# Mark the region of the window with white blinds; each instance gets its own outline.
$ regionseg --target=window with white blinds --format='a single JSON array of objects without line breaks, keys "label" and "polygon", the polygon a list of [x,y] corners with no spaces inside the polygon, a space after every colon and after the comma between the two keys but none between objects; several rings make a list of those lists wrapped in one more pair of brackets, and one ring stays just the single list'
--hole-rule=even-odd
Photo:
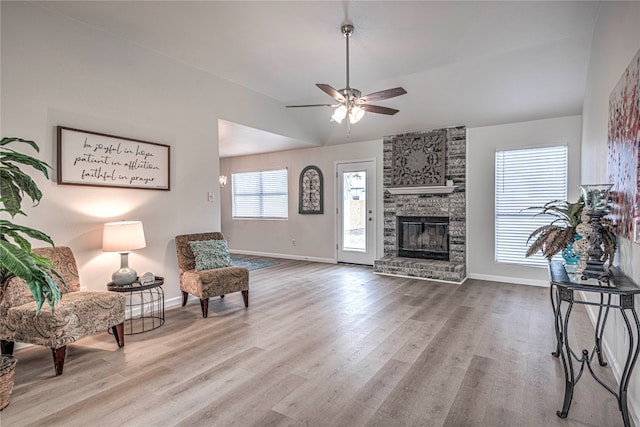
[{"label": "window with white blinds", "polygon": [[232,173],[232,218],[257,218],[288,219],[288,176],[287,169],[239,173]]},{"label": "window with white blinds", "polygon": [[540,253],[528,258],[524,257],[528,247],[527,240],[532,231],[552,221],[553,217],[546,215],[535,216],[537,210],[524,210],[529,207],[541,206],[553,200],[567,200],[568,163],[566,146],[500,151],[496,151],[495,176],[495,262],[543,266],[547,266],[547,261]]}]

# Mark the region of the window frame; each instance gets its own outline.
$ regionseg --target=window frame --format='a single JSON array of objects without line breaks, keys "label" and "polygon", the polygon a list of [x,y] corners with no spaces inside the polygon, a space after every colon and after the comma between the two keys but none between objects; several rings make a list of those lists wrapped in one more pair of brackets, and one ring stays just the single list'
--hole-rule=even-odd
[{"label": "window frame", "polygon": [[[231,185],[232,217],[233,220],[288,220],[289,216],[289,179],[288,168],[284,167],[280,168],[238,172],[231,172]],[[259,201],[256,205],[259,210],[258,215],[243,215],[238,213],[239,206],[236,204],[238,197],[243,198],[259,197]],[[259,189],[257,193],[243,193],[240,191],[236,191],[236,185],[242,185],[237,180],[244,176],[248,179],[252,178],[259,180]],[[267,215],[265,212],[269,211],[269,203],[268,198],[273,197],[285,197],[285,206],[278,209],[284,216]],[[269,185],[272,185],[274,181],[269,179],[268,174],[273,174],[279,172],[285,175],[279,183],[284,185],[284,188],[280,188],[279,191],[269,191]],[[245,209],[250,206],[245,204]]]},{"label": "window frame", "polygon": [[[553,200],[568,200],[569,166],[569,148],[567,144],[550,145],[496,150],[494,168],[495,179],[494,186],[494,263],[499,264],[512,264],[530,267],[547,267],[548,261],[540,252],[528,258],[524,255],[531,242],[525,242],[532,231],[543,225],[550,223],[555,217],[548,215],[537,215],[540,210],[526,209],[532,207],[540,207]],[[515,196],[509,199],[508,192],[503,191],[508,187]],[[508,166],[509,170],[505,170],[505,162],[510,162]],[[517,165],[525,160],[526,165]],[[502,160],[502,170],[498,169]],[[511,177],[512,182],[505,183]],[[535,181],[537,185],[530,185]],[[506,178],[507,173],[512,175]]]}]

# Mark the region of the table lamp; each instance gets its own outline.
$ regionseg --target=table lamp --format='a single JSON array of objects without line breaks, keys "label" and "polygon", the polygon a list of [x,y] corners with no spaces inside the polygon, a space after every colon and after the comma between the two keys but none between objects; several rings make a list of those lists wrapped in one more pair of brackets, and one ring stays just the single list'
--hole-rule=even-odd
[{"label": "table lamp", "polygon": [[112,280],[114,284],[121,285],[127,285],[136,281],[137,277],[136,271],[128,267],[128,256],[130,251],[146,247],[143,225],[140,221],[122,221],[118,222],[104,223],[103,233],[102,250],[106,252],[119,252],[121,256],[121,264],[120,269],[116,270],[112,275]]}]

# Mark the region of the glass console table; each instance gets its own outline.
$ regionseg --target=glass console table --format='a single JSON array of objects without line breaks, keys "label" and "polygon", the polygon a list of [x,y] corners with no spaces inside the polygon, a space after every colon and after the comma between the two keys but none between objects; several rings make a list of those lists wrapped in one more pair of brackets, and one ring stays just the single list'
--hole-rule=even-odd
[{"label": "glass console table", "polygon": [[[640,293],[640,288],[616,268],[611,268],[610,282],[600,282],[595,279],[582,280],[579,275],[567,272],[561,261],[551,261],[549,265],[551,301],[554,312],[557,343],[553,356],[561,357],[565,378],[565,391],[562,409],[556,412],[560,418],[566,418],[569,411],[575,386],[582,376],[585,367],[597,382],[616,397],[625,427],[630,427],[630,422],[627,401],[627,392],[632,372],[637,361],[640,350],[640,322],[635,307],[634,296]],[[620,380],[620,384],[617,390],[609,386],[594,373],[591,363],[596,355],[600,366],[606,366],[602,353],[602,337],[610,309],[618,309],[625,323],[628,336],[629,348]],[[591,351],[584,349],[578,354],[571,348],[568,335],[569,320],[574,303],[599,307],[596,326],[594,347]],[[599,294],[599,302],[582,301],[574,298],[574,292],[583,292]],[[563,313],[562,308],[563,302],[569,303]],[[577,375],[574,361],[580,366]]]}]

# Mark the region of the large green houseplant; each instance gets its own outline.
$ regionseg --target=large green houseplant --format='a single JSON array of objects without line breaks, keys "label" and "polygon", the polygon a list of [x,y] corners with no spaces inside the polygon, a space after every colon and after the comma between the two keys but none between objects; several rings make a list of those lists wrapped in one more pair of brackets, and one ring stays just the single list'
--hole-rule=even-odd
[{"label": "large green houseplant", "polygon": [[44,301],[48,302],[52,310],[62,294],[54,277],[63,284],[63,279],[58,273],[49,259],[39,256],[31,251],[32,246],[29,239],[43,241],[53,246],[53,241],[47,234],[29,227],[19,225],[11,221],[18,215],[27,215],[20,209],[25,196],[29,197],[36,206],[40,201],[42,194],[35,182],[22,168],[28,167],[40,172],[47,178],[50,167],[47,163],[9,147],[9,144],[23,143],[32,147],[38,153],[40,148],[34,141],[18,138],[3,138],[0,142],[0,202],[2,206],[0,212],[9,214],[11,219],[0,219],[0,297],[8,280],[15,276],[24,280],[28,286],[37,304],[36,312],[39,313]]},{"label": "large green houseplant", "polygon": [[[29,239],[43,241],[53,246],[52,238],[40,231],[12,222],[16,215],[26,215],[21,208],[24,197],[29,197],[36,206],[43,195],[35,182],[22,168],[33,169],[42,173],[48,178],[49,165],[41,160],[15,150],[7,145],[20,143],[30,145],[37,153],[40,149],[34,141],[17,138],[2,138],[0,143],[0,212],[4,216],[0,220],[0,300],[2,300],[7,284],[12,277],[22,278],[28,286],[36,302],[36,314],[39,314],[44,302],[48,302],[52,310],[61,297],[61,292],[55,278],[64,286],[64,281],[49,259],[40,256],[32,252]],[[8,405],[13,384],[16,360],[12,356],[2,354],[0,358],[0,411]],[[12,220],[4,218],[8,214]]]}]

